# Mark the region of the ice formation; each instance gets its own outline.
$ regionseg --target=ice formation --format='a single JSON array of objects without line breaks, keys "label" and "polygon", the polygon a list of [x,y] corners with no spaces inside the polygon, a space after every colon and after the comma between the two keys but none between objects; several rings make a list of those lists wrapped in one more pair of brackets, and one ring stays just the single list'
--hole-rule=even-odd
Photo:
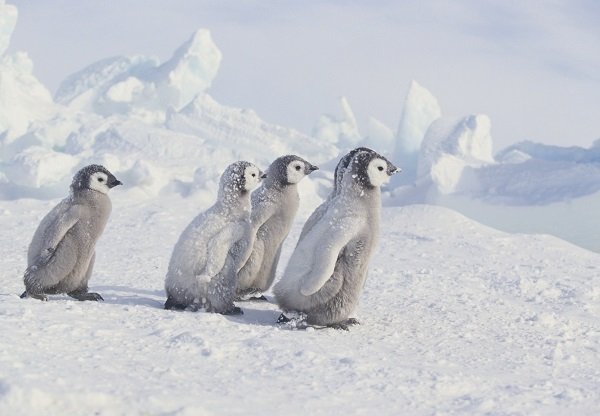
[{"label": "ice formation", "polygon": [[346,97],[340,97],[340,104],[342,115],[338,117],[330,115],[322,115],[318,120],[313,130],[313,136],[323,141],[338,145],[340,148],[348,150],[358,145],[363,139],[359,132],[357,123],[354,114]]},{"label": "ice formation", "polygon": [[9,55],[5,54],[17,21],[17,8],[12,5],[8,5],[2,0],[0,4],[0,146],[4,146],[22,134],[26,133],[33,121],[49,119],[56,111],[50,93],[32,74],[33,64],[25,52],[19,52]]},{"label": "ice formation", "polygon": [[473,115],[458,120],[451,118],[441,118],[437,120],[430,126],[422,143],[420,156],[418,162],[417,177],[420,182],[430,180],[438,191],[443,194],[448,194],[456,191],[461,179],[463,171],[466,167],[478,168],[487,164],[494,163],[492,152],[492,141],[490,132],[491,124],[489,118],[484,115]]},{"label": "ice formation", "polygon": [[137,117],[146,121],[159,123],[164,121],[165,113],[171,107],[178,109],[186,105],[197,95],[205,92],[210,86],[218,71],[222,55],[214,43],[208,30],[202,29],[194,33],[192,37],[175,51],[171,59],[161,64],[156,59],[141,56],[109,58],[95,63],[66,79],[59,88],[55,97],[58,102],[82,110],[95,112],[105,116],[113,114],[125,114]]},{"label": "ice formation", "polygon": [[422,142],[428,129],[432,122],[441,117],[441,110],[437,100],[428,90],[420,85],[416,81],[412,81],[405,101],[403,110],[395,139],[395,147],[392,159],[395,163],[403,169],[402,175],[396,175],[392,180],[392,184],[397,185],[411,183],[416,179],[417,171],[417,163]]}]

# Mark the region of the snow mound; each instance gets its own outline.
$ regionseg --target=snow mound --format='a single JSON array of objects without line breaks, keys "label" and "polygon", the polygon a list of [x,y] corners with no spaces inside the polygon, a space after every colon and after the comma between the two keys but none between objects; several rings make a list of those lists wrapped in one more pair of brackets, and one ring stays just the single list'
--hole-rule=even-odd
[{"label": "snow mound", "polygon": [[418,162],[417,175],[420,181],[431,182],[436,189],[442,194],[448,194],[457,191],[463,172],[467,167],[476,168],[495,162],[492,153],[491,124],[489,118],[484,115],[473,115],[459,120],[445,117],[433,122],[427,132],[422,144]]},{"label": "snow mound", "polygon": [[216,146],[223,146],[238,159],[246,159],[250,157],[263,167],[267,165],[276,158],[285,154],[297,154],[317,165],[332,158],[337,155],[337,148],[331,144],[300,133],[292,129],[270,124],[262,121],[254,111],[246,109],[240,109],[222,106],[206,93],[198,96],[189,104],[180,111],[172,111],[167,114],[166,126],[173,131],[194,135],[208,139]]},{"label": "snow mound", "polygon": [[[386,125],[374,117],[369,117],[368,122],[368,134],[361,144],[364,146],[374,149],[379,153],[392,159],[392,155],[394,143],[394,132]],[[394,159],[395,165],[398,161]]]},{"label": "snow mound", "polygon": [[18,11],[16,7],[12,5],[7,5],[4,0],[0,0],[0,56],[3,56],[9,45],[11,37],[17,22]]},{"label": "snow mound", "polygon": [[600,161],[600,141],[596,141],[590,148],[585,148],[577,146],[565,147],[536,143],[529,141],[525,141],[520,143],[510,146],[498,153],[497,158],[503,159],[516,152],[526,155],[529,158],[551,162],[595,163]]},{"label": "snow mound", "polygon": [[109,58],[93,64],[66,79],[59,88],[55,97],[56,101],[80,110],[91,111],[106,116],[113,114],[127,114],[152,122],[158,123],[164,121],[166,110],[171,107],[178,109],[188,104],[195,96],[204,92],[209,88],[218,71],[222,55],[214,43],[208,30],[202,29],[194,33],[191,38],[177,49],[171,59],[161,64],[156,59],[141,56]]},{"label": "snow mound", "polygon": [[341,117],[326,114],[321,116],[318,120],[313,130],[313,136],[328,143],[337,144],[340,148],[349,150],[357,146],[363,139],[358,130],[358,126],[354,114],[346,97],[340,97]]},{"label": "snow mound", "polygon": [[19,52],[13,55],[6,55],[0,59],[0,144],[4,146],[28,131],[34,121],[46,120],[55,115],[58,110],[52,99],[50,92],[32,75],[33,64],[26,53]]}]

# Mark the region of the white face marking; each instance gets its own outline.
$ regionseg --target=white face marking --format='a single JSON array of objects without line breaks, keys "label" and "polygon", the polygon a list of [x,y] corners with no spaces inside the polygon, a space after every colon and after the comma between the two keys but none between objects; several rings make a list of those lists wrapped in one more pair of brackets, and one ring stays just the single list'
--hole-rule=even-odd
[{"label": "white face marking", "polygon": [[108,180],[108,176],[103,172],[96,172],[90,176],[89,188],[95,190],[104,194],[107,194],[110,189],[107,184]]},{"label": "white face marking", "polygon": [[294,184],[298,183],[302,179],[306,176],[305,173],[305,163],[299,160],[295,160],[288,164],[287,169],[287,178],[289,183]]},{"label": "white face marking", "polygon": [[244,176],[245,182],[244,189],[247,191],[251,191],[259,184],[261,180],[260,176],[261,176],[260,170],[255,165],[251,165],[246,167],[244,172]]},{"label": "white face marking", "polygon": [[390,177],[387,173],[387,168],[388,166],[386,161],[379,158],[375,158],[369,163],[367,171],[368,178],[371,185],[377,187],[381,186],[389,181]]}]

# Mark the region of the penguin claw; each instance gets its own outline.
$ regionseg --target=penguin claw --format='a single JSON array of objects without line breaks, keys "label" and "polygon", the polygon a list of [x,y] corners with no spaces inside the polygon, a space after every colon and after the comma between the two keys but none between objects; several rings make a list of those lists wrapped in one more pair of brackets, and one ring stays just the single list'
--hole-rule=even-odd
[{"label": "penguin claw", "polygon": [[26,291],[20,295],[21,300],[22,299],[25,299],[30,297],[36,299],[43,301],[47,301],[48,299],[46,295],[42,294],[35,294],[29,293]]},{"label": "penguin claw", "polygon": [[103,297],[99,294],[94,292],[76,293],[72,292],[67,294],[68,295],[79,301],[104,301]]},{"label": "penguin claw", "polygon": [[89,294],[88,292],[89,299],[86,300],[99,301],[104,301],[103,297],[99,294],[94,292],[90,292]]},{"label": "penguin claw", "polygon": [[276,323],[279,324],[287,323],[291,321],[293,319],[288,318],[284,313],[281,313],[279,317],[277,318]]},{"label": "penguin claw", "polygon": [[327,327],[334,329],[339,330],[349,331],[349,325],[343,322],[339,322],[341,323],[336,323],[328,325]]}]

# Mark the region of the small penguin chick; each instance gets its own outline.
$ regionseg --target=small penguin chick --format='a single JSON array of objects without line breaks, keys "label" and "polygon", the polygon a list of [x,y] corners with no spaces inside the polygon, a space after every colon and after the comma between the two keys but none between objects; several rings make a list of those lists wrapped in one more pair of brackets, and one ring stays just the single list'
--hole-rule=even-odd
[{"label": "small penguin chick", "polygon": [[238,276],[238,298],[242,299],[250,295],[254,299],[266,300],[262,293],[270,288],[273,282],[283,243],[288,234],[299,206],[299,196],[296,185],[306,176],[319,168],[297,155],[284,155],[273,161],[267,170],[267,176],[260,187],[252,194],[252,206],[251,221],[254,231],[254,238],[251,254]]},{"label": "small penguin chick", "polygon": [[380,186],[399,170],[384,157],[374,152],[361,151],[355,154],[351,159],[340,183],[339,195],[331,200],[322,216],[306,234],[296,247],[280,280],[274,287],[274,292],[278,305],[285,311],[294,311],[306,314],[306,323],[310,325],[322,325],[340,329],[345,329],[358,322],[349,316],[356,308],[366,278],[368,265],[379,235],[379,227],[381,204]]},{"label": "small penguin chick", "polygon": [[99,294],[88,292],[88,282],[92,273],[95,257],[95,244],[101,235],[108,220],[112,207],[107,192],[114,187],[122,184],[111,172],[101,165],[89,165],[79,170],[75,175],[70,187],[70,195],[64,199],[43,218],[34,235],[28,250],[28,266],[24,275],[25,291],[20,297],[31,297],[43,300],[47,299],[46,294],[66,293],[77,300],[103,300]]},{"label": "small penguin chick", "polygon": [[264,173],[251,162],[239,161],[228,166],[220,178],[218,195],[215,204],[206,211],[198,215],[187,227],[181,235],[173,250],[165,282],[167,297],[164,309],[181,309],[198,310],[202,308],[209,312],[225,314],[242,314],[242,310],[234,305],[237,281],[237,273],[249,256],[253,237],[252,228],[250,224],[250,193],[265,177]]}]

